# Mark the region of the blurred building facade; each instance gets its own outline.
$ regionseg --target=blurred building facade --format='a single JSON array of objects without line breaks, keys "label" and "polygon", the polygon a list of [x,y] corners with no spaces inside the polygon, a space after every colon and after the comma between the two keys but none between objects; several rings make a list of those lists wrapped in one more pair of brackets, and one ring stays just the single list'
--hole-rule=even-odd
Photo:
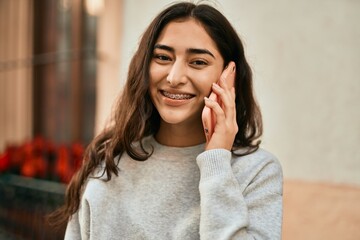
[{"label": "blurred building facade", "polygon": [[84,1],[78,0],[71,1],[59,0],[40,1],[36,0],[23,1],[19,0],[8,1],[2,0],[0,4],[0,27],[2,33],[0,37],[0,95],[1,101],[0,116],[0,149],[3,150],[7,145],[16,144],[29,140],[36,136],[42,136],[59,143],[66,143],[77,141],[88,143],[93,137],[95,118],[97,60],[96,51],[97,17],[89,14],[86,10]]},{"label": "blurred building facade", "polygon": [[[64,226],[56,233],[46,222],[45,215],[63,203],[66,185],[83,160],[84,147],[90,142],[96,132],[97,115],[102,115],[105,100],[110,96],[111,91],[117,92],[119,88],[119,80],[116,72],[119,66],[117,49],[120,43],[120,28],[115,30],[116,26],[121,26],[121,1],[84,0],[0,0],[0,212],[0,239],[63,239]],[[96,112],[96,108],[100,109],[100,114]]]}]

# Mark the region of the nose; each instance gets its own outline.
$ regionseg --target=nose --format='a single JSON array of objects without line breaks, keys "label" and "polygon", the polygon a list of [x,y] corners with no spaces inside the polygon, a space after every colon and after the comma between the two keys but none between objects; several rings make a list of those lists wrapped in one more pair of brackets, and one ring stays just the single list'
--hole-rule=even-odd
[{"label": "nose", "polygon": [[184,84],[187,80],[186,71],[186,65],[179,61],[175,61],[171,68],[166,80],[172,86],[176,86],[180,84]]}]

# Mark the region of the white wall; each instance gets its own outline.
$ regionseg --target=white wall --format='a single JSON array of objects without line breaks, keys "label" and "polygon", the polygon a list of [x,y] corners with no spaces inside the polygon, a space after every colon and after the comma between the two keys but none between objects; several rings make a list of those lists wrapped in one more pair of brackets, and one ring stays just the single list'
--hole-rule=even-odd
[{"label": "white wall", "polygon": [[[360,113],[360,1],[348,0],[287,1],[283,0],[266,1],[254,0],[250,1],[226,0],[228,1],[217,1],[217,8],[224,13],[238,31],[244,42],[249,60],[253,68],[256,91],[264,116],[265,132],[262,146],[277,155],[283,166],[285,177],[309,180],[339,182],[360,185]],[[137,45],[140,36],[152,18],[166,5],[173,1],[133,0],[124,0],[124,22],[123,42],[121,54],[120,78],[124,79],[130,59]]]}]

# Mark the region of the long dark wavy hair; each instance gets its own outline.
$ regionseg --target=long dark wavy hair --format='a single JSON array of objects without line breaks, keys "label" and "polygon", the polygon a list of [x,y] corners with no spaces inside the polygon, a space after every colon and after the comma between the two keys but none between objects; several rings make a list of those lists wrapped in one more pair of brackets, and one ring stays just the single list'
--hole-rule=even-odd
[{"label": "long dark wavy hair", "polygon": [[[153,56],[153,48],[163,28],[170,22],[192,18],[200,23],[215,43],[224,60],[224,67],[232,60],[236,65],[236,76],[235,85],[238,132],[235,138],[232,151],[240,149],[247,149],[246,153],[253,152],[258,148],[260,143],[259,138],[262,134],[262,124],[261,113],[253,95],[252,78],[252,72],[246,60],[242,43],[238,35],[227,19],[217,10],[213,7],[205,4],[196,4],[188,2],[181,2],[169,6],[154,18],[142,36],[138,48],[131,61],[125,86],[116,106],[112,124],[108,127],[92,141],[85,152],[83,165],[73,177],[67,188],[64,205],[49,216],[50,222],[56,226],[63,226],[78,209],[85,181],[100,163],[105,163],[104,173],[109,181],[114,174],[118,176],[117,162],[113,160],[116,156],[120,156],[125,152],[135,160],[144,161],[153,154],[142,147],[141,140],[145,137],[156,133],[159,129],[160,117],[150,98],[149,91],[149,66]],[[132,143],[140,140],[140,148],[135,148]]]}]

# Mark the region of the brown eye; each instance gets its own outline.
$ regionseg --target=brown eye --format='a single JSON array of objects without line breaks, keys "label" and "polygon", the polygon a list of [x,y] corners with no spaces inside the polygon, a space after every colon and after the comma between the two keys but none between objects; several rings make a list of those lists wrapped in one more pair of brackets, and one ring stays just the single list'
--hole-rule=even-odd
[{"label": "brown eye", "polygon": [[195,60],[197,61],[193,61],[192,64],[195,65],[207,65],[207,62],[200,60]]},{"label": "brown eye", "polygon": [[209,65],[207,61],[202,59],[199,59],[195,60],[190,61],[190,63],[189,63],[191,67],[193,67],[195,69],[201,69]]},{"label": "brown eye", "polygon": [[156,54],[155,53],[154,58],[159,60],[160,61],[171,61],[171,58],[165,55],[161,54]]}]

